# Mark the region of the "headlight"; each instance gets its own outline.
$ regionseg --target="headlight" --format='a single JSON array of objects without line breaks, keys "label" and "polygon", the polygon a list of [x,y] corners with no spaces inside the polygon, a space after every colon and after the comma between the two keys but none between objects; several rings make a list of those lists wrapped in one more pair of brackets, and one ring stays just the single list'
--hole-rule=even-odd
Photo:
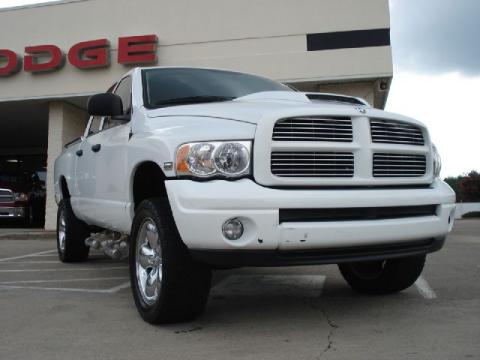
[{"label": "headlight", "polygon": [[23,202],[29,201],[28,200],[28,195],[24,193],[14,193],[14,201]]},{"label": "headlight", "polygon": [[250,163],[251,141],[226,141],[224,142],[202,142],[185,144],[179,147],[176,156],[176,169],[177,175],[202,177],[205,178],[217,176],[232,177],[238,177],[250,174]]},{"label": "headlight", "polygon": [[433,165],[433,169],[434,177],[439,177],[442,165],[441,158],[435,145],[433,143],[432,145],[432,149]]}]

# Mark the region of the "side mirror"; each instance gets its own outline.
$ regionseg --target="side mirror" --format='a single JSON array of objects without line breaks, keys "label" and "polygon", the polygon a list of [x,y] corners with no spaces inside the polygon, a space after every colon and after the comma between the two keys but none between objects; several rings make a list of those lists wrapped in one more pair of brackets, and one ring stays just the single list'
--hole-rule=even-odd
[{"label": "side mirror", "polygon": [[87,107],[90,115],[95,116],[119,116],[123,115],[123,106],[121,98],[117,95],[112,93],[102,93],[94,95],[89,98]]}]

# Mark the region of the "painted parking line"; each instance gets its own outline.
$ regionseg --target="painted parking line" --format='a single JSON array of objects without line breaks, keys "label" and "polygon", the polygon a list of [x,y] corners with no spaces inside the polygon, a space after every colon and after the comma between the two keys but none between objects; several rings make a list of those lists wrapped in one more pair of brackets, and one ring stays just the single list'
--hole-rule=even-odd
[{"label": "painted parking line", "polygon": [[0,273],[11,273],[32,272],[56,272],[79,271],[92,271],[115,270],[124,270],[128,269],[128,266],[123,266],[121,267],[103,267],[81,268],[61,268],[39,269],[2,269],[1,268]]},{"label": "painted parking line", "polygon": [[49,253],[45,254],[40,254],[30,255],[33,257],[57,257],[58,259],[58,254],[56,253]]},{"label": "painted parking line", "polygon": [[67,288],[51,287],[29,286],[5,285],[0,285],[0,290],[17,290],[21,289],[26,290],[39,290],[48,291],[71,292],[92,293],[109,294],[113,294],[118,292],[123,289],[130,287],[130,280],[121,284],[111,288],[107,289],[99,289],[77,288]]},{"label": "painted parking line", "polygon": [[276,296],[299,297],[317,297],[321,295],[326,277],[322,275],[268,275],[247,274],[243,275],[231,275],[219,282],[212,290],[212,296]]},{"label": "painted parking line", "polygon": [[[230,275],[221,281],[212,288],[212,295],[221,296],[231,295],[236,296],[261,296],[267,294],[271,296],[298,296],[317,297],[321,295],[325,283],[326,277],[322,275],[274,275],[252,274],[242,274],[240,275]],[[0,290],[23,289],[98,293],[114,293],[129,286],[129,281],[115,287],[106,289],[96,289],[34,286],[27,284],[38,284],[97,281],[125,280],[129,277],[99,277],[95,278],[61,279],[39,280],[27,280],[0,282]],[[59,262],[40,259],[42,257],[57,257],[56,249],[49,250],[11,257],[0,258],[0,265],[45,264],[62,264]],[[108,270],[127,270],[129,266],[94,267],[67,267],[40,269],[0,269],[0,273],[26,273],[49,272],[101,271]],[[425,278],[421,276],[415,281],[415,286],[419,294],[425,299],[429,300],[436,299],[437,295]]]},{"label": "painted parking line", "polygon": [[[54,253],[41,254],[35,255],[30,255],[34,258],[53,257],[58,258],[58,253],[56,252]],[[88,258],[90,259],[93,258],[106,258],[104,254],[100,252],[96,252],[94,253],[90,253]]]},{"label": "painted parking line", "polygon": [[0,263],[0,265],[4,265],[27,264],[60,264],[60,261],[58,260],[49,260],[37,261],[33,261],[27,260],[29,261],[5,261]]},{"label": "painted parking line", "polygon": [[437,298],[437,296],[435,292],[431,287],[427,281],[423,276],[421,276],[416,280],[415,285],[419,293],[426,299],[431,300]]},{"label": "painted parking line", "polygon": [[49,254],[50,254],[57,251],[55,248],[54,250],[50,250],[23,255],[12,257],[4,258],[0,258],[0,262],[10,261],[11,260],[22,259],[34,256]]},{"label": "painted parking line", "polygon": [[99,278],[85,278],[67,279],[33,280],[10,281],[4,282],[0,282],[0,285],[11,285],[26,284],[49,283],[77,282],[94,281],[117,280],[126,280],[129,278],[127,277],[101,277]]},{"label": "painted parking line", "polygon": [[[212,288],[212,296],[258,296],[267,295],[271,296],[310,297],[317,297],[321,295],[326,281],[326,277],[322,275],[268,275],[247,274],[243,275],[231,275],[222,280]],[[424,277],[420,277],[415,283],[415,287],[420,295],[427,300],[437,299],[437,295]]]}]

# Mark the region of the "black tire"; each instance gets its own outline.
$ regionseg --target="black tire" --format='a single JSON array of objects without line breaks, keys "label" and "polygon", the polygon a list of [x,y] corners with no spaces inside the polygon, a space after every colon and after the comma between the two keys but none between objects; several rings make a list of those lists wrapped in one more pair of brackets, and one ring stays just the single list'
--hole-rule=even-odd
[{"label": "black tire", "polygon": [[355,290],[361,293],[367,294],[378,295],[394,293],[401,291],[411,286],[418,278],[421,274],[424,267],[426,255],[419,256],[376,261],[372,261],[340,264],[339,268],[342,275],[349,285]]},{"label": "black tire", "polygon": [[[69,199],[62,199],[58,205],[57,220],[57,247],[59,259],[63,262],[67,263],[72,262],[78,262],[85,261],[88,257],[90,247],[85,245],[85,240],[89,235],[89,226],[75,216],[71,207]],[[64,236],[64,241],[62,246],[61,236]],[[62,224],[62,216],[63,220],[64,224]]]},{"label": "black tire", "polygon": [[[130,236],[129,262],[131,285],[136,306],[141,316],[146,322],[154,324],[164,324],[191,320],[197,317],[204,311],[209,295],[211,279],[211,269],[207,266],[193,260],[186,246],[181,239],[175,224],[167,198],[153,198],[141,202],[136,209]],[[144,251],[155,251],[142,259],[151,259],[153,263],[143,267],[140,253],[142,248],[151,248]],[[141,275],[149,277],[153,273],[152,278],[158,280],[149,282],[145,280],[143,289]],[[155,289],[151,298],[146,294],[145,287],[150,286],[149,290]],[[151,237],[151,241],[147,240],[149,230]],[[142,260],[145,265],[146,260]]]}]

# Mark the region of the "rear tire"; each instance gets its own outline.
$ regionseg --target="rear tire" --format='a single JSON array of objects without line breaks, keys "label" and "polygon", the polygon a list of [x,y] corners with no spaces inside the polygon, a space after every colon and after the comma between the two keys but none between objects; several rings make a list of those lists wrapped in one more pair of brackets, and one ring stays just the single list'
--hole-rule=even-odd
[{"label": "rear tire", "polygon": [[129,255],[131,286],[136,306],[142,318],[149,323],[156,324],[171,323],[191,320],[199,316],[204,310],[208,299],[211,280],[211,268],[192,259],[186,246],[181,239],[175,224],[167,198],[151,198],[140,203],[136,209],[131,231]]},{"label": "rear tire", "polygon": [[353,289],[361,293],[379,295],[399,292],[413,285],[421,274],[425,263],[426,255],[402,258],[385,260],[339,264],[339,268],[341,273],[344,278]]},{"label": "rear tire", "polygon": [[88,257],[90,247],[85,245],[85,240],[89,235],[89,226],[80,220],[74,215],[69,199],[62,199],[58,205],[57,220],[57,247],[59,258],[62,262],[68,263],[85,261]]},{"label": "rear tire", "polygon": [[25,209],[25,213],[24,226],[28,228],[30,228],[34,226],[35,224],[35,217],[34,208],[32,204],[33,203],[28,203]]}]

